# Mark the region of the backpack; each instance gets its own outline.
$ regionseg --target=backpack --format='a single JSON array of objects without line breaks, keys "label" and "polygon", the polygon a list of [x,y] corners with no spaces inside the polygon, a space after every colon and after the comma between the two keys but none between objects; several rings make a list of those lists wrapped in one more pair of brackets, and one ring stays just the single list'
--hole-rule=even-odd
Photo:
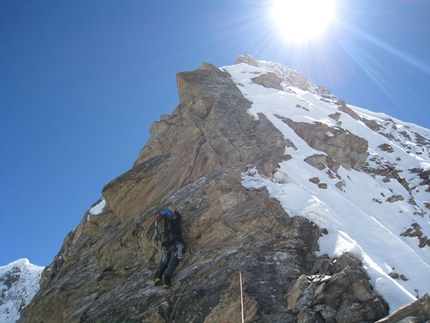
[{"label": "backpack", "polygon": [[159,214],[154,224],[157,234],[156,238],[155,239],[157,242],[160,241],[162,246],[168,246],[174,240],[175,236],[172,232],[172,228],[171,221],[168,215],[164,214]]}]

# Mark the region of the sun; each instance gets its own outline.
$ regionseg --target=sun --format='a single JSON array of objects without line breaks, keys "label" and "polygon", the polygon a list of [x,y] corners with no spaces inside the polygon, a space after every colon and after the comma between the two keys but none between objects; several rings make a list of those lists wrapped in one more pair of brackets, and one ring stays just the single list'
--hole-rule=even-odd
[{"label": "sun", "polygon": [[335,0],[274,0],[271,10],[271,18],[281,34],[287,41],[298,42],[305,42],[310,40],[314,40],[319,38],[327,28],[334,20],[335,16]]}]

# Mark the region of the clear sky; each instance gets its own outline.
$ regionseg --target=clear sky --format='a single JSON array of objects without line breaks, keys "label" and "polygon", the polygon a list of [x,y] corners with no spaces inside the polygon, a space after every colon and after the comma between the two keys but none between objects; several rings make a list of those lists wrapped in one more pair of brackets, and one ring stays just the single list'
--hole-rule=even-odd
[{"label": "clear sky", "polygon": [[[34,265],[49,265],[58,252],[66,235],[79,224],[86,210],[100,198],[103,186],[130,168],[148,139],[150,125],[164,114],[170,114],[179,103],[175,76],[177,72],[197,69],[203,61],[219,66],[232,65],[238,55],[248,53],[258,59],[275,61],[297,70],[319,85],[324,86],[347,103],[383,113],[430,129],[430,1],[406,0],[337,0],[334,22],[318,38],[299,43],[290,41],[274,21],[271,8],[274,1],[231,0],[203,1],[150,1],[134,0],[124,1],[0,0],[0,266],[26,256]],[[303,27],[299,20],[294,27],[299,32]]]}]

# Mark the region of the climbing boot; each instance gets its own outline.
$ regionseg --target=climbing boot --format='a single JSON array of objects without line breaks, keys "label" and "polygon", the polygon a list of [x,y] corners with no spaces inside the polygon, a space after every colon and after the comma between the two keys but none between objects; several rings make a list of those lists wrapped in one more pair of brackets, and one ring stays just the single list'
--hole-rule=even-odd
[{"label": "climbing boot", "polygon": [[161,279],[159,278],[155,278],[154,280],[154,284],[155,286],[159,286],[161,283]]}]

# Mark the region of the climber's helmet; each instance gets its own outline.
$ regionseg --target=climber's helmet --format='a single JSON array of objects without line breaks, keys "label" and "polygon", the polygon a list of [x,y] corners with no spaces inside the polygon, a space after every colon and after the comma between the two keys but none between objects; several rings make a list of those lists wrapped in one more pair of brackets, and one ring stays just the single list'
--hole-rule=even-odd
[{"label": "climber's helmet", "polygon": [[165,214],[169,216],[169,218],[172,218],[173,216],[173,212],[170,210],[168,209],[163,212],[163,214]]}]

